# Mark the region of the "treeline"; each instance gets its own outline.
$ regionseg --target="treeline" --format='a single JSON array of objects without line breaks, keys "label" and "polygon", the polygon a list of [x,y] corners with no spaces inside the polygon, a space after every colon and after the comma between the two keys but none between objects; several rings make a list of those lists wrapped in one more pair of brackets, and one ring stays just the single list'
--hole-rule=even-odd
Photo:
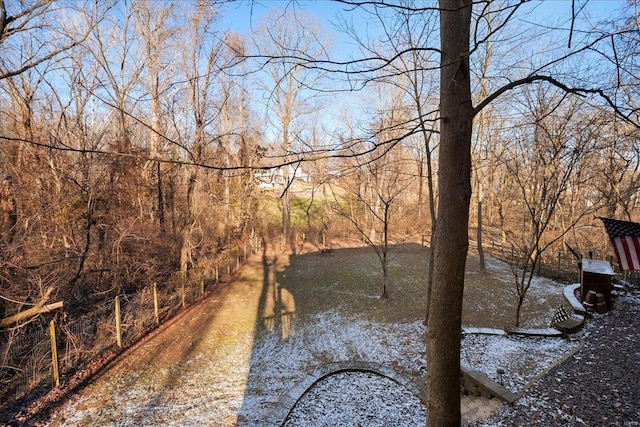
[{"label": "treeline", "polygon": [[[230,45],[214,38],[215,7],[203,5],[182,10],[154,2],[107,5],[99,21],[90,21],[87,9],[82,14],[66,3],[43,4],[39,15],[29,17],[31,25],[45,19],[62,20],[67,15],[82,21],[74,25],[86,31],[84,40],[51,60],[1,81],[2,119],[2,249],[3,312],[8,315],[41,298],[50,289],[55,289],[50,298],[67,300],[66,311],[90,310],[96,300],[122,292],[129,292],[194,268],[206,268],[218,253],[239,243],[256,231],[254,181],[250,170],[225,170],[223,166],[252,165],[260,156],[260,131],[250,124],[252,115],[242,87],[221,72],[239,56]],[[59,21],[46,25],[40,33],[17,34],[2,43],[8,54],[33,38],[51,35],[47,31],[72,31],[71,23]],[[20,57],[5,55],[3,71],[19,66]],[[212,164],[221,166],[217,168],[199,167]]]}]

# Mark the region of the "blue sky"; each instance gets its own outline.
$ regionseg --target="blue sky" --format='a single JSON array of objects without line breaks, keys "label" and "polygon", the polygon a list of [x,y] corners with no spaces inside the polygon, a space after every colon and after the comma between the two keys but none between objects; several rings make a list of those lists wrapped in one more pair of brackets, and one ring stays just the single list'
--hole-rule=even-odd
[{"label": "blue sky", "polygon": [[[328,0],[258,0],[252,1],[244,0],[225,5],[222,18],[223,26],[228,27],[241,34],[247,34],[251,32],[252,25],[256,24],[267,11],[272,8],[282,9],[286,8],[295,9],[302,9],[318,18],[328,32],[334,31],[330,24],[338,13],[348,10],[347,6]],[[572,0],[546,0],[542,1],[533,1],[521,9],[535,9],[534,16],[540,22],[562,15],[571,16]],[[575,2],[576,8],[586,7],[581,12],[584,17],[585,12],[594,18],[607,18],[626,6],[626,0],[579,0]]]},{"label": "blue sky", "polygon": [[[336,17],[341,14],[352,20],[360,34],[376,32],[375,27],[371,27],[371,21],[367,24],[364,18],[358,19],[358,11],[349,11],[349,6],[328,0],[243,0],[224,5],[222,11],[221,22],[223,30],[228,28],[248,38],[256,26],[270,9],[279,9],[302,10],[316,17],[321,24],[323,32],[331,36],[333,40],[334,54],[345,53],[354,50],[354,43],[352,39],[335,28]],[[532,1],[522,6],[514,18],[542,25],[561,25],[565,28],[569,28],[573,3],[580,18],[588,18],[588,25],[595,25],[597,21],[612,17],[626,7],[626,0],[576,0],[575,4],[570,0],[545,0],[541,1]],[[431,2],[423,1],[427,4],[436,2]]]},{"label": "blue sky", "polygon": [[[342,13],[352,19],[360,32],[376,30],[371,27],[367,28],[364,19],[357,20],[357,12],[344,12],[349,8],[342,4],[327,0],[301,0],[294,2],[287,0],[258,0],[252,1],[245,0],[225,5],[222,11],[221,22],[222,28],[228,28],[248,38],[266,13],[272,9],[301,9],[317,18],[322,26],[323,30],[334,38],[334,54],[339,57],[354,50],[354,42],[333,27],[336,20],[336,15]],[[545,1],[533,1],[521,7],[515,18],[541,25],[553,27],[559,25],[567,30],[562,43],[566,43],[572,10],[572,0],[547,0]],[[575,5],[582,18],[589,17],[589,23],[580,25],[595,25],[597,21],[610,17],[626,4],[625,0],[592,0],[588,2],[576,0]],[[350,95],[343,93],[340,97],[340,102],[345,102]],[[535,38],[529,42],[536,44]],[[336,113],[336,108],[332,108],[332,112]],[[578,25],[574,30],[580,30]],[[515,21],[515,27],[519,27]],[[579,37],[576,31],[575,37]]]}]

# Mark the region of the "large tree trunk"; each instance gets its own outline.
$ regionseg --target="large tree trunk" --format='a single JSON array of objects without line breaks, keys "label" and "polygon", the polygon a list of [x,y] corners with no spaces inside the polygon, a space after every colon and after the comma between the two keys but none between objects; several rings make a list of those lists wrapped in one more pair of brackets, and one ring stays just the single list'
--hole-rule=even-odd
[{"label": "large tree trunk", "polygon": [[[477,231],[476,235],[477,241],[477,248],[479,259],[480,271],[486,271],[486,267],[482,237],[483,232],[482,207],[483,203],[481,195],[479,194],[477,204]],[[478,192],[482,192],[480,188],[478,188]]]},{"label": "large tree trunk", "polygon": [[471,138],[473,113],[468,62],[469,48],[469,33],[471,18],[471,0],[440,0],[441,68],[440,108],[441,120],[439,171],[439,197],[434,256],[434,278],[430,304],[426,336],[427,348],[427,426],[459,426],[461,421],[460,412],[460,359],[461,325],[465,262],[468,248],[468,224],[471,189]]}]

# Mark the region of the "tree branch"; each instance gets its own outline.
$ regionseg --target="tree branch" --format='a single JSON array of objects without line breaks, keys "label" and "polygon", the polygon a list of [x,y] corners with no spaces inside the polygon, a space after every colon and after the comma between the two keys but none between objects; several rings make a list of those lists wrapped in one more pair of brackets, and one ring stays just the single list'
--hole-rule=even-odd
[{"label": "tree branch", "polygon": [[474,117],[483,109],[503,94],[510,90],[514,89],[520,86],[537,82],[546,82],[551,84],[568,93],[571,93],[583,97],[589,94],[599,95],[609,107],[611,107],[616,114],[628,123],[640,130],[640,123],[634,120],[628,115],[624,113],[602,89],[592,89],[586,88],[570,87],[550,76],[542,75],[532,75],[527,77],[514,81],[498,89],[483,100],[474,108],[473,113]]}]

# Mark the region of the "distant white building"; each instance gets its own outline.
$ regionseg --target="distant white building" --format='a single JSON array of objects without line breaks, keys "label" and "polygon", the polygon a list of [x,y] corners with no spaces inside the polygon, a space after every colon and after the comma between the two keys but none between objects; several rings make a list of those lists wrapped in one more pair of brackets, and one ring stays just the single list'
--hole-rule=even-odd
[{"label": "distant white building", "polygon": [[261,188],[273,188],[276,186],[284,186],[287,184],[287,180],[295,181],[310,182],[310,178],[309,174],[302,170],[300,166],[287,165],[282,167],[277,167],[264,170],[260,170],[256,172],[255,176],[258,181]]}]

